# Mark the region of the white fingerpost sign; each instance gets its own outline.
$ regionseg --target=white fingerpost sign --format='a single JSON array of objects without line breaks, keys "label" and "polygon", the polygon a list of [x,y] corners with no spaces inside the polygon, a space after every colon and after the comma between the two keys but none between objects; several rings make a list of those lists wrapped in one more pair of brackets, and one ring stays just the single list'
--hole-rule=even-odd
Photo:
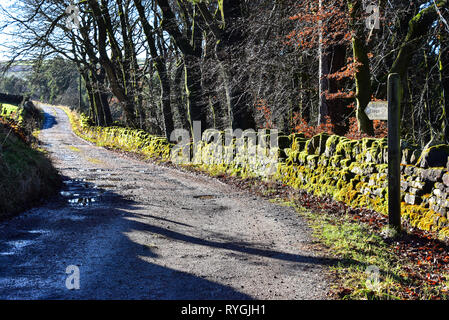
[{"label": "white fingerpost sign", "polygon": [[388,120],[388,102],[386,101],[371,101],[365,109],[366,114],[370,120]]}]

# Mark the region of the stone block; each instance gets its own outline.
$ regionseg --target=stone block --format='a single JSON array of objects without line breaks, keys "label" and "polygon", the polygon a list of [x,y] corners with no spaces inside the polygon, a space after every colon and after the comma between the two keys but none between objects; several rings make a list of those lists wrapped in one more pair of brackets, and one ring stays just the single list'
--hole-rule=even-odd
[{"label": "stone block", "polygon": [[422,202],[422,198],[420,196],[408,193],[406,193],[404,197],[404,201],[408,204],[413,205],[418,205]]}]

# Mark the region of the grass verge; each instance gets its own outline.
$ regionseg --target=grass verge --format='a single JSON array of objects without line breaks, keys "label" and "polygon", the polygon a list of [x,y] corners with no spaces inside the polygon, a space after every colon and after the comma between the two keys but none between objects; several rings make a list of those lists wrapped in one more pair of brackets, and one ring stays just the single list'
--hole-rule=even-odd
[{"label": "grass verge", "polygon": [[42,122],[41,119],[30,119],[30,121],[21,121],[20,125],[13,119],[0,117],[0,220],[10,217],[34,205],[49,196],[54,194],[61,185],[61,180],[58,173],[47,156],[44,150],[39,149],[36,137],[36,131],[33,132],[30,128],[39,129],[36,125]]}]

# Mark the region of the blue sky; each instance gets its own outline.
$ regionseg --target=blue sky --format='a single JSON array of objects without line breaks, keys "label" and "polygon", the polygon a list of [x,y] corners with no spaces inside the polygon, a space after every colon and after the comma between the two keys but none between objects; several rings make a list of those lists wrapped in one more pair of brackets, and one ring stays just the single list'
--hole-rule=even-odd
[{"label": "blue sky", "polygon": [[[0,32],[0,61],[6,60],[10,54],[2,45],[3,43],[12,41],[12,40],[6,33],[10,32],[12,28],[7,28],[2,31],[1,29]],[[0,0],[0,6],[1,6],[6,9],[12,4],[15,2],[12,0]],[[0,13],[0,26],[3,26],[5,23],[5,17]]]}]

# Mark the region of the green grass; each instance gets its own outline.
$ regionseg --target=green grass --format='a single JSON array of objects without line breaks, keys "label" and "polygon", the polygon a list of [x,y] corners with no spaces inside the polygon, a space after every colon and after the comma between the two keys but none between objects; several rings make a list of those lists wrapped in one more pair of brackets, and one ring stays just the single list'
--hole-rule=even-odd
[{"label": "green grass", "polygon": [[54,193],[60,184],[58,174],[50,162],[43,153],[32,148],[15,137],[10,135],[5,139],[7,133],[0,133],[0,141],[5,142],[0,153],[0,219],[4,217],[12,215],[25,209],[35,202]]},{"label": "green grass", "polygon": [[[448,299],[447,292],[440,290],[449,284],[443,283],[437,287],[428,285],[424,282],[416,283],[409,276],[409,270],[413,270],[414,263],[407,257],[400,256],[392,250],[391,240],[389,244],[380,234],[375,232],[365,223],[356,220],[349,214],[336,215],[323,212],[316,212],[303,208],[295,201],[285,201],[278,198],[271,201],[282,205],[294,207],[300,216],[305,217],[313,231],[314,237],[322,244],[324,249],[329,255],[339,258],[340,262],[330,267],[330,272],[334,280],[330,290],[336,299],[359,300],[386,300],[409,299],[409,287],[419,287],[419,295],[413,298],[428,299],[438,296],[442,299]],[[370,270],[378,271],[378,282],[372,282],[373,276]]]},{"label": "green grass", "polygon": [[[53,167],[44,150],[38,148],[37,143],[26,143],[16,135],[15,131],[6,125],[0,123],[0,221],[4,218],[18,213],[30,207],[38,201],[56,192],[60,185],[61,181],[57,170]],[[38,133],[35,120],[31,119],[19,124],[30,128],[29,134],[36,137]],[[2,110],[8,110],[4,113],[17,112],[18,106],[7,105],[3,104]],[[27,138],[26,141],[35,141],[37,140]],[[34,132],[30,129],[35,129]]]},{"label": "green grass", "polygon": [[[343,292],[338,298],[347,299],[399,299],[397,292],[406,279],[396,256],[389,250],[388,246],[380,236],[373,233],[369,228],[358,222],[353,222],[349,215],[334,216],[323,213],[314,213],[298,205],[294,202],[282,202],[283,205],[293,206],[300,215],[306,218],[313,231],[314,237],[328,249],[330,254],[339,258],[340,262],[336,265],[330,267],[332,274],[336,280],[331,288],[334,293]],[[374,284],[366,281],[371,279],[370,269],[379,270],[379,282]]]},{"label": "green grass", "polygon": [[[322,241],[334,254],[342,259],[342,262],[333,267],[334,274],[344,280],[339,284],[344,288],[352,290],[342,298],[353,299],[393,299],[400,298],[395,295],[395,289],[399,288],[402,282],[407,281],[403,277],[403,273],[395,255],[389,249],[381,237],[373,233],[361,223],[350,222],[350,217],[344,216],[339,218],[326,216],[317,216],[310,213],[303,212],[303,215],[308,216],[316,237]],[[368,282],[370,273],[370,269],[379,270],[379,280],[378,284],[374,286]]]}]

